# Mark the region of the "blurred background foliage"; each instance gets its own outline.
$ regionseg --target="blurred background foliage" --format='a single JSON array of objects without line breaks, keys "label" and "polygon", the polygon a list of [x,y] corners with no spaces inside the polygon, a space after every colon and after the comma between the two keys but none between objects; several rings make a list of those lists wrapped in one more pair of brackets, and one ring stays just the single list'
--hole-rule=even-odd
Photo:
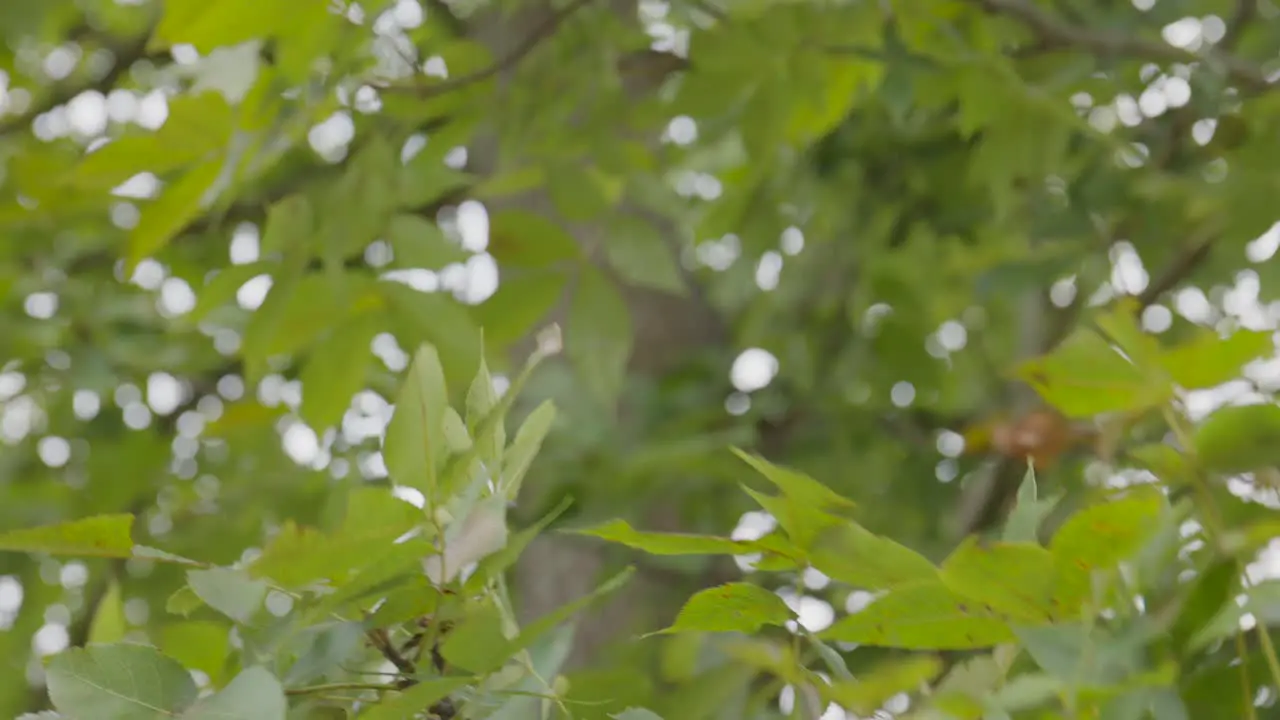
[{"label": "blurred background foliage", "polygon": [[[512,514],[523,526],[572,497],[561,524],[623,518],[645,528],[757,536],[770,525],[738,489],[744,469],[724,448],[734,444],[811,473],[863,507],[863,523],[939,560],[968,532],[990,529],[1007,509],[1029,454],[1037,457],[1041,487],[1081,502],[1139,465],[1084,438],[1098,434],[1042,409],[1009,370],[1064,339],[1087,309],[1132,295],[1145,331],[1185,340],[1204,328],[1273,331],[1277,315],[1275,196],[1280,189],[1280,10],[1268,0],[888,0],[670,0],[402,0],[362,3],[339,0],[54,0],[0,5],[0,530],[123,511],[138,515],[137,541],[219,564],[236,561],[289,521],[324,527],[358,487],[391,485],[379,448],[400,373],[418,344],[432,342],[460,398],[484,353],[500,382],[529,355],[534,331],[555,320],[564,328],[564,353],[533,376],[515,414],[553,397],[561,414]],[[164,609],[178,571],[147,560],[68,562],[0,554],[0,716],[39,706],[42,658],[84,640],[112,583],[130,632],[158,643],[184,643]],[[735,563],[656,557],[641,565],[636,583],[582,621],[571,666],[584,695],[645,697],[664,684],[662,644],[626,640],[668,623],[689,591],[742,575]],[[518,611],[533,618],[582,594],[634,556],[581,537],[537,540],[513,572]],[[1280,385],[1280,365],[1262,358],[1231,383],[1182,398],[1194,418],[1223,403],[1267,397]],[[793,602],[821,626],[857,604],[813,576]],[[1221,490],[1243,517],[1270,511],[1275,492],[1235,486]],[[1110,444],[1158,432],[1137,424]]]}]

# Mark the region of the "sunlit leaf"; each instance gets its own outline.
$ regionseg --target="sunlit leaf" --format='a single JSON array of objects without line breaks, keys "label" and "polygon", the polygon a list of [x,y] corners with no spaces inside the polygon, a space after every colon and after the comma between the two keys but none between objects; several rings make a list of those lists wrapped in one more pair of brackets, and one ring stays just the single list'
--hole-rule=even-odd
[{"label": "sunlit leaf", "polygon": [[808,557],[813,567],[837,581],[862,589],[881,590],[916,581],[929,580],[937,577],[937,568],[928,560],[918,553],[885,537],[875,535],[856,523],[844,521],[820,532],[808,550]]},{"label": "sunlit leaf", "polygon": [[704,590],[696,594],[685,603],[672,626],[663,631],[668,633],[685,632],[737,632],[752,633],[767,625],[782,625],[795,617],[794,613],[776,593],[749,583],[730,583]]},{"label": "sunlit leaf", "polygon": [[1006,617],[978,602],[959,596],[939,581],[925,581],[897,587],[878,598],[865,608],[838,621],[819,635],[825,639],[883,647],[944,650],[977,649],[1012,641],[1014,636]]},{"label": "sunlit leaf", "polygon": [[99,602],[90,625],[88,640],[89,644],[109,644],[123,640],[127,629],[121,588],[119,582],[113,581]]},{"label": "sunlit leaf", "polygon": [[1215,332],[1203,331],[1191,340],[1166,352],[1160,360],[1160,364],[1179,386],[1189,389],[1210,388],[1237,378],[1245,364],[1274,352],[1275,346],[1270,332],[1245,330],[1241,329],[1224,339]]},{"label": "sunlit leaf", "polygon": [[125,514],[96,516],[57,524],[25,529],[11,530],[0,534],[0,551],[65,555],[127,558],[132,555],[133,545],[131,534],[134,516]]},{"label": "sunlit leaf", "polygon": [[1071,606],[1075,598],[1062,599],[1054,596],[1055,575],[1053,554],[1034,543],[983,543],[971,537],[960,545],[941,565],[941,579],[947,586],[959,594],[978,602],[1020,622],[1030,624],[1051,622],[1078,609]]},{"label": "sunlit leaf", "polygon": [[1146,373],[1117,352],[1097,332],[1079,328],[1050,354],[1030,361],[1019,368],[1017,375],[1029,383],[1045,400],[1069,417],[1088,417],[1107,412],[1143,410],[1172,398],[1172,385]]}]

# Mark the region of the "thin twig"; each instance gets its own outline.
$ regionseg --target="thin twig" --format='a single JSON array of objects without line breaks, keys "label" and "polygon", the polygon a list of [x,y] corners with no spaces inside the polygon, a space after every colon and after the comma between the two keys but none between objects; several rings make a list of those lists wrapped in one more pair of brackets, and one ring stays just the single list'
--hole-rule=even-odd
[{"label": "thin twig", "polygon": [[594,0],[575,0],[549,16],[505,55],[494,63],[479,70],[425,86],[411,85],[389,85],[379,88],[385,92],[397,92],[413,94],[422,99],[437,97],[490,79],[515,66],[543,42],[553,36],[563,22]]}]

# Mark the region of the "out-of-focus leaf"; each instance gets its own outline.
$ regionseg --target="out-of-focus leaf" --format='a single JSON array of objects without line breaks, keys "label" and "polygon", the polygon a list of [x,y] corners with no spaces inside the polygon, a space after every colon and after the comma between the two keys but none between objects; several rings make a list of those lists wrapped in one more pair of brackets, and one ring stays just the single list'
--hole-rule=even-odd
[{"label": "out-of-focus leaf", "polygon": [[525,334],[547,315],[559,299],[566,284],[566,276],[561,272],[546,270],[519,273],[510,278],[504,277],[495,293],[481,304],[472,308],[471,312],[477,324],[483,327],[486,340],[500,346],[513,342]]},{"label": "out-of-focus leaf", "polygon": [[661,716],[645,708],[641,708],[629,707],[622,712],[609,716],[615,720],[664,720]]},{"label": "out-of-focus leaf", "polygon": [[1170,629],[1170,636],[1175,647],[1180,651],[1185,649],[1193,637],[1211,622],[1216,617],[1238,589],[1239,577],[1237,562],[1233,559],[1222,559],[1214,563],[1196,577],[1182,603],[1177,617]]},{"label": "out-of-focus leaf", "polygon": [[243,670],[225,687],[217,693],[201,699],[181,716],[186,720],[285,720],[288,705],[283,688],[278,679],[261,665]]},{"label": "out-of-focus leaf", "polygon": [[512,642],[503,632],[504,622],[497,606],[487,599],[469,609],[465,620],[452,629],[440,647],[440,652],[449,664],[465,671],[482,675],[495,671],[512,656]]},{"label": "out-of-focus leaf", "polygon": [[506,209],[493,214],[490,218],[488,250],[502,266],[538,268],[545,267],[559,261],[577,259],[581,252],[573,239],[565,230],[543,216],[520,209]]},{"label": "out-of-focus leaf", "polygon": [[734,632],[753,633],[767,625],[783,625],[796,615],[777,594],[753,584],[745,583],[729,583],[698,592],[683,605],[672,626],[661,632],[667,633],[690,632]]},{"label": "out-of-focus leaf", "polygon": [[924,581],[896,587],[878,598],[865,608],[838,621],[819,635],[824,639],[856,643],[873,646],[923,650],[976,649],[1012,641],[1014,636],[1005,616],[956,594],[940,581]]},{"label": "out-of-focus leaf", "polygon": [[1043,398],[1063,413],[1071,417],[1084,418],[1108,412],[1139,411],[1159,404],[1172,397],[1173,386],[1143,371],[1117,352],[1097,332],[1079,328],[1050,354],[1027,362],[1018,369],[1018,376],[1029,383]]},{"label": "out-of-focus leaf", "polygon": [[437,293],[424,293],[397,282],[379,282],[378,287],[390,310],[393,330],[402,347],[415,348],[425,343],[434,347],[447,377],[460,384],[468,382],[474,375],[478,367],[481,347],[481,335],[467,309],[451,297]]},{"label": "out-of-focus leaf", "polygon": [[555,421],[557,412],[554,404],[548,400],[540,404],[525,419],[502,459],[502,473],[500,486],[505,497],[514,501],[518,494],[525,475],[535,458]]},{"label": "out-of-focus leaf", "polygon": [[132,555],[133,542],[131,536],[133,516],[125,514],[96,516],[57,524],[25,529],[11,530],[0,534],[0,551],[100,557],[127,558]]},{"label": "out-of-focus leaf", "polygon": [[129,644],[115,644],[68,649],[54,657],[46,670],[46,681],[53,704],[62,714],[76,718],[100,718],[104,720],[139,720],[169,718],[177,715],[196,699],[197,688],[189,674],[181,665],[148,646]]},{"label": "out-of-focus leaf", "polygon": [[394,695],[385,696],[383,700],[360,713],[358,717],[362,720],[400,720],[422,711],[444,698],[474,682],[470,677],[448,677],[420,681],[409,688]]},{"label": "out-of-focus leaf", "polygon": [[581,379],[585,390],[601,402],[611,405],[621,392],[627,363],[631,355],[633,338],[631,317],[626,305],[616,287],[599,271],[592,268],[583,268],[570,306],[566,339],[566,354]]},{"label": "out-of-focus leaf", "polygon": [[263,581],[250,578],[245,572],[228,568],[215,568],[207,570],[191,570],[186,573],[189,586],[200,599],[210,607],[238,622],[246,622],[262,608],[269,586]]},{"label": "out-of-focus leaf", "polygon": [[1160,360],[1160,364],[1179,386],[1189,389],[1198,389],[1214,387],[1238,377],[1243,366],[1249,362],[1274,352],[1275,346],[1270,332],[1239,330],[1223,340],[1216,332],[1203,331],[1193,339],[1166,352]]},{"label": "out-of-focus leaf", "polygon": [[888,700],[899,693],[910,693],[935,678],[942,669],[941,661],[936,657],[928,655],[881,663],[868,672],[860,674],[857,680],[838,680],[828,686],[818,685],[819,692],[827,699],[838,704],[848,711],[864,715],[874,713]]},{"label": "out-of-focus leaf", "polygon": [[672,243],[652,224],[641,218],[629,215],[620,215],[609,222],[609,235],[603,243],[603,248],[610,265],[622,279],[634,285],[679,295],[685,294],[687,289],[678,264],[678,246]]},{"label": "out-of-focus leaf", "polygon": [[1229,474],[1246,472],[1280,464],[1280,405],[1268,403],[1222,407],[1210,415],[1195,429],[1194,440],[1196,458],[1209,471]]},{"label": "out-of-focus leaf", "polygon": [[438,474],[445,459],[446,451],[443,424],[444,413],[449,404],[444,371],[437,351],[431,345],[423,345],[417,350],[396,400],[396,409],[387,428],[383,450],[386,465],[396,482],[408,486],[418,488],[430,499],[436,488]]},{"label": "out-of-focus leaf", "polygon": [[124,638],[127,627],[124,610],[121,586],[117,581],[112,581],[98,604],[91,622],[88,637],[88,644],[108,644],[118,642]]},{"label": "out-of-focus leaf", "polygon": [[365,312],[354,315],[336,328],[315,346],[302,371],[303,397],[299,413],[310,426],[319,430],[336,425],[350,405],[353,396],[364,387],[369,361],[372,356],[371,344],[381,325],[374,314]]},{"label": "out-of-focus leaf", "polygon": [[227,656],[230,650],[230,627],[217,622],[203,621],[167,622],[160,630],[160,647],[164,653],[181,663],[184,667],[203,672],[209,676],[214,683],[220,683],[224,676]]},{"label": "out-of-focus leaf", "polygon": [[204,163],[187,172],[182,178],[161,192],[160,197],[143,208],[141,215],[130,236],[128,257],[130,267],[136,266],[139,261],[153,255],[165,247],[174,236],[206,207],[212,199],[208,197],[210,189],[224,170],[221,160]]}]

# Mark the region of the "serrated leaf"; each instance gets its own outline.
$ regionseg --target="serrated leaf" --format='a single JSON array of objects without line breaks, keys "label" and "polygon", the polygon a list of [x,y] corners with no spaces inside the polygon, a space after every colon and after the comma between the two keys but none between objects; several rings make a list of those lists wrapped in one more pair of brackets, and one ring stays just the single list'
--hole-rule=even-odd
[{"label": "serrated leaf", "polygon": [[631,355],[633,338],[630,312],[617,288],[599,271],[588,267],[583,270],[571,303],[567,320],[566,353],[586,391],[598,401],[611,406],[621,392],[628,361]]},{"label": "serrated leaf", "polygon": [[729,583],[701,591],[692,596],[683,606],[672,625],[659,632],[666,633],[693,632],[732,632],[753,633],[767,625],[780,626],[795,618],[795,614],[777,594],[759,586],[747,583]]},{"label": "serrated leaf", "polygon": [[939,581],[925,581],[897,587],[882,595],[865,608],[840,620],[819,635],[824,639],[857,643],[871,646],[926,650],[956,650],[984,648],[1012,641],[1014,636],[1006,617],[956,594]]},{"label": "serrated leaf", "polygon": [[242,623],[246,622],[262,608],[268,589],[267,583],[253,579],[243,571],[226,568],[214,568],[207,570],[188,570],[187,575],[188,584],[192,590],[205,604],[232,619]]},{"label": "serrated leaf", "polygon": [[264,667],[259,666],[248,668],[239,673],[228,685],[213,695],[203,698],[181,716],[183,720],[285,720],[288,709],[288,704],[280,681]]},{"label": "serrated leaf", "polygon": [[301,373],[303,397],[299,412],[302,419],[318,431],[337,425],[350,405],[354,395],[364,388],[369,361],[372,357],[372,341],[380,329],[379,317],[367,312],[357,314],[343,322],[313,348]]},{"label": "serrated leaf", "polygon": [[46,680],[51,700],[58,711],[70,717],[109,720],[140,720],[170,718],[178,714],[196,699],[197,688],[189,673],[178,663],[148,646],[129,644],[115,644],[68,649],[53,658],[46,671]]},{"label": "serrated leaf", "polygon": [[836,525],[828,527],[817,534],[808,551],[808,558],[812,566],[835,580],[857,587],[870,590],[886,589],[911,582],[935,579],[939,570],[927,559],[913,550],[882,536],[877,536],[856,523],[844,521]]},{"label": "serrated leaf", "polygon": [[449,402],[444,371],[435,348],[424,344],[417,350],[396,400],[395,411],[387,427],[383,447],[385,462],[392,477],[397,483],[419,489],[431,500],[437,486],[438,476],[447,452],[443,430],[444,414]]},{"label": "serrated leaf", "polygon": [[96,516],[62,523],[0,533],[0,551],[120,558],[131,558],[133,547],[131,533],[134,517],[126,514]]},{"label": "serrated leaf", "polygon": [[747,453],[737,448],[731,448],[735,454],[788,496],[798,501],[812,503],[817,510],[832,509],[848,510],[857,507],[854,502],[840,495],[816,480],[802,473],[776,465],[758,456]]}]

